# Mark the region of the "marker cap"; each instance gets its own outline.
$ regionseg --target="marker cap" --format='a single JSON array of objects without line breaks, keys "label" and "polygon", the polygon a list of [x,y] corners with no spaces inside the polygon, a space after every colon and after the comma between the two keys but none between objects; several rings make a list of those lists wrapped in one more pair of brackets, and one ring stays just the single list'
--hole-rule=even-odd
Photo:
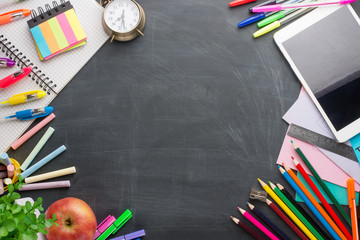
[{"label": "marker cap", "polygon": [[131,211],[127,209],[113,224],[117,227],[113,233],[113,234],[117,232],[132,216],[132,215]]},{"label": "marker cap", "polygon": [[279,27],[280,27],[281,23],[278,21],[276,21],[260,29],[253,34],[254,38],[260,37],[261,36]]},{"label": "marker cap", "polygon": [[142,230],[141,230],[128,234],[125,235],[125,239],[127,240],[131,240],[145,236],[145,232],[143,228]]},{"label": "marker cap", "polygon": [[231,7],[233,7],[249,3],[251,2],[255,2],[257,0],[236,0],[229,3],[230,8]]}]

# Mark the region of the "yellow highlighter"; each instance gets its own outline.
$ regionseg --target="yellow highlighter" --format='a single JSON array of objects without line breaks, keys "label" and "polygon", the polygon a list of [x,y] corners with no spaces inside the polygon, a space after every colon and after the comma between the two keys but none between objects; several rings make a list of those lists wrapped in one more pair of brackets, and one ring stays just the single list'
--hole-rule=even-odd
[{"label": "yellow highlighter", "polygon": [[13,96],[6,100],[2,101],[1,100],[1,104],[4,104],[8,103],[9,105],[13,105],[25,103],[31,101],[40,99],[46,96],[46,92],[39,90],[34,90],[36,91],[31,91],[18,94]]}]

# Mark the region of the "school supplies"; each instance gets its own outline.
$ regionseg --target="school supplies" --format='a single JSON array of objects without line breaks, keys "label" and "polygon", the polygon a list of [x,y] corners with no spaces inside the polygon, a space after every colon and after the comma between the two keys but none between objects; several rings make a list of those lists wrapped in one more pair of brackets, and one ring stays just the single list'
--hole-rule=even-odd
[{"label": "school supplies", "polygon": [[[105,42],[109,38],[103,29],[101,21],[103,9],[96,1],[81,1],[75,0],[71,2],[83,29],[89,41],[82,47],[77,48],[59,56],[55,57],[49,61],[44,62],[39,59],[28,25],[23,21],[19,21],[1,26],[0,48],[13,60],[22,68],[28,66],[32,66],[33,68],[28,79],[20,81],[13,86],[7,88],[1,91],[1,96],[10,96],[31,90],[43,90],[49,94],[41,99],[27,103],[27,108],[39,108],[47,106],[96,52]],[[10,145],[24,133],[27,128],[31,125],[32,121],[12,123],[8,122],[1,123],[0,134],[0,152],[7,150]],[[16,4],[16,7],[32,9],[47,4],[52,4],[53,0],[33,0],[29,1],[23,1]],[[21,105],[16,105],[11,108],[0,108],[0,115],[3,115],[22,110]],[[13,68],[2,68],[0,72],[0,79],[14,72]],[[5,12],[11,10],[11,6],[1,9]],[[22,33],[20,38],[18,33]],[[57,0],[58,4],[62,4]]]},{"label": "school supplies", "polygon": [[21,166],[21,170],[24,171],[26,170],[33,160],[43,147],[50,137],[51,137],[55,130],[51,127],[49,127],[45,133],[34,148],[22,164]]},{"label": "school supplies", "polygon": [[306,165],[316,179],[320,184],[322,188],[326,191],[327,194],[333,202],[341,214],[349,225],[351,226],[351,221],[349,217],[345,212],[331,192],[320,177],[306,157],[303,153],[293,141],[291,141],[292,144],[295,150]]},{"label": "school supplies", "polygon": [[301,239],[302,240],[308,240],[308,239],[297,227],[287,216],[283,213],[282,212],[273,202],[268,199],[266,199],[266,202],[269,207],[287,224]]},{"label": "school supplies", "polygon": [[[10,178],[4,178],[3,181],[4,185],[8,186],[9,185],[12,183],[12,179]],[[1,182],[1,178],[0,180]]]},{"label": "school supplies", "polygon": [[[258,23],[257,24],[258,27],[261,28],[275,21],[285,17],[286,16],[297,10],[284,10],[282,11],[276,12],[270,16],[266,18]],[[274,12],[269,12],[272,13]]]},{"label": "school supplies", "polygon": [[15,62],[13,60],[6,58],[0,58],[0,68],[11,67],[15,65]]},{"label": "school supplies", "polygon": [[253,205],[249,203],[247,203],[249,207],[256,216],[271,229],[280,237],[280,239],[286,240],[290,240],[290,238],[284,233],[269,219],[259,210]]},{"label": "school supplies", "polygon": [[15,168],[14,165],[11,164],[7,166],[7,176],[10,178],[12,178],[14,175]]},{"label": "school supplies", "polygon": [[238,27],[240,28],[251,24],[255,22],[268,17],[276,13],[274,12],[269,12],[265,13],[259,13],[252,16],[238,23]]},{"label": "school supplies", "polygon": [[18,71],[6,77],[1,80],[0,81],[0,88],[5,88],[21,80],[27,76],[31,72],[32,68],[32,67],[28,66],[30,67],[26,67],[21,70]]},{"label": "school supplies", "polygon": [[19,111],[12,115],[4,117],[7,119],[15,118],[22,121],[27,120],[29,120],[44,117],[48,115],[53,112],[53,107],[51,107],[47,106],[49,107],[34,109],[30,109]]},{"label": "school supplies", "polygon": [[259,222],[250,214],[246,211],[238,207],[238,209],[242,215],[246,218],[253,224],[261,231],[266,235],[272,240],[280,240],[277,237],[264,226]]},{"label": "school supplies", "polygon": [[322,6],[333,5],[337,4],[342,5],[350,3],[355,2],[355,0],[342,0],[338,1],[333,1],[323,2],[323,1],[311,3],[307,3],[289,4],[281,4],[269,5],[258,7],[252,9],[253,12],[262,12],[279,11],[285,9],[302,8],[315,7]]},{"label": "school supplies", "polygon": [[255,199],[265,202],[266,198],[267,198],[267,194],[266,191],[260,191],[256,189],[252,188],[249,196],[250,199]]},{"label": "school supplies", "polygon": [[66,146],[62,145],[51,153],[45,157],[29,168],[25,171],[20,174],[24,180],[26,178],[36,171],[47,163],[49,162],[66,150]]},{"label": "school supplies", "polygon": [[0,16],[0,25],[6,24],[20,19],[30,15],[31,11],[28,9],[18,9],[20,10],[16,10],[2,14]]},{"label": "school supplies", "polygon": [[[325,199],[313,182],[310,178],[306,173],[303,167],[292,157],[294,163],[301,174],[305,179],[309,185],[316,195],[320,200],[323,205],[332,218],[336,223],[344,234],[348,239],[351,239],[351,235],[333,210],[329,204]],[[354,192],[354,198],[355,196],[355,190]]]},{"label": "school supplies", "polygon": [[2,153],[0,156],[0,161],[6,166],[10,165],[11,163],[11,161],[7,153]]},{"label": "school supplies", "polygon": [[348,196],[349,206],[351,214],[352,228],[352,236],[354,240],[358,240],[359,238],[358,222],[356,208],[356,202],[354,184],[354,179],[348,179],[347,183],[348,187]]},{"label": "school supplies", "polygon": [[252,13],[253,13],[253,8],[264,6],[269,5],[278,4],[288,1],[286,0],[269,0],[264,2],[263,2],[250,8],[249,7],[249,12]]},{"label": "school supplies", "polygon": [[139,239],[141,237],[145,236],[145,232],[143,229],[129,234],[128,234],[118,237],[110,239],[111,240],[128,240]]},{"label": "school supplies", "polygon": [[0,177],[0,194],[1,196],[4,192],[4,187],[3,180],[2,182]]},{"label": "school supplies", "polygon": [[63,188],[67,188],[71,186],[69,179],[64,181],[49,182],[41,183],[35,183],[23,185],[23,187],[18,191],[40,190],[43,189]]},{"label": "school supplies", "polygon": [[112,225],[96,239],[99,240],[104,240],[110,236],[111,234],[115,234],[132,216],[132,215],[131,211],[127,209]]},{"label": "school supplies", "polygon": [[87,38],[85,33],[76,15],[73,7],[70,2],[63,2],[63,0],[59,6],[55,0],[52,7],[48,4],[45,5],[45,12],[42,7],[38,7],[38,16],[35,10],[32,11],[32,19],[27,22],[29,27],[41,60],[46,60],[58,54],[66,51],[74,47],[84,45]]},{"label": "school supplies", "polygon": [[36,91],[31,91],[18,94],[14,95],[6,100],[1,101],[1,104],[5,104],[14,105],[25,103],[36,100],[40,99],[46,96],[46,92],[39,90],[34,90]]},{"label": "school supplies", "polygon": [[97,227],[94,238],[92,239],[94,240],[96,239],[107,229],[116,221],[116,218],[113,216],[110,215],[102,221]]},{"label": "school supplies", "polygon": [[231,7],[233,7],[246,4],[252,2],[257,1],[255,0],[235,0],[229,3],[230,8]]},{"label": "school supplies", "polygon": [[254,238],[260,240],[265,240],[264,238],[255,231],[248,226],[244,223],[242,222],[238,219],[232,216],[229,217],[233,220],[233,222],[246,231],[250,235]]},{"label": "school supplies", "polygon": [[62,169],[55,171],[50,172],[34,176],[25,178],[25,183],[32,183],[41,181],[49,179],[58,177],[67,175],[76,173],[76,168],[74,167],[70,167],[68,168]]}]

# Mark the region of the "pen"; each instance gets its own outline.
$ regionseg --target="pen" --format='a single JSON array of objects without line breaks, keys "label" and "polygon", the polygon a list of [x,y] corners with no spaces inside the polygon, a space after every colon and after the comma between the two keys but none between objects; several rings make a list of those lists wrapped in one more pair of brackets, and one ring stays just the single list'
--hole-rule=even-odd
[{"label": "pen", "polygon": [[110,236],[111,234],[115,234],[132,216],[132,215],[131,211],[127,209],[114,223],[110,225],[108,229],[97,238],[97,240],[104,240]]},{"label": "pen", "polygon": [[2,7],[12,4],[24,1],[25,0],[0,0],[0,7]]},{"label": "pen", "polygon": [[290,4],[285,4],[279,5],[281,4],[270,5],[253,8],[253,12],[260,12],[279,11],[284,9],[303,8],[314,7],[328,5],[340,4],[341,5],[351,3],[356,1],[354,0],[341,0],[339,1],[335,0],[337,1],[319,2],[310,3]]},{"label": "pen", "polygon": [[355,194],[354,179],[351,178],[347,180],[347,185],[349,208],[350,208],[352,224],[352,234],[353,240],[359,240],[358,223],[356,208],[356,199]]},{"label": "pen", "polygon": [[110,215],[102,221],[97,227],[94,238],[92,239],[94,240],[96,239],[107,229],[116,221],[116,218],[113,216]]},{"label": "pen", "polygon": [[10,105],[14,105],[24,103],[31,101],[40,99],[46,96],[46,92],[39,90],[33,90],[35,91],[31,91],[18,94],[14,95],[6,100],[1,101],[1,104],[5,104],[7,103]]},{"label": "pen", "polygon": [[32,68],[30,67],[26,67],[21,70],[16,72],[1,80],[0,81],[0,88],[5,88],[19,81],[24,78],[31,72]]},{"label": "pen", "polygon": [[24,111],[19,111],[12,115],[4,117],[6,118],[4,119],[16,118],[22,121],[24,120],[28,120],[43,117],[49,115],[52,111],[53,113],[53,107],[47,107],[43,108],[33,109],[22,110]]},{"label": "pen", "polygon": [[15,65],[15,62],[13,60],[6,58],[0,58],[0,67],[2,68],[7,67],[11,67]]},{"label": "pen", "polygon": [[2,14],[0,16],[0,25],[9,23],[16,20],[23,18],[30,15],[31,13],[32,12],[28,9],[18,9],[20,10],[16,10]]},{"label": "pen", "polygon": [[308,8],[302,9],[292,13],[287,16],[268,25],[260,29],[253,34],[254,38],[256,38],[261,36],[275,29],[280,27],[281,25],[289,22],[296,19],[297,18],[308,13],[313,10],[317,8],[315,7],[311,7],[313,8]]},{"label": "pen", "polygon": [[249,8],[249,12],[252,13],[253,13],[253,8],[261,7],[262,6],[273,5],[282,3],[288,0],[269,0],[267,1],[266,1],[257,5],[253,6],[254,7]]},{"label": "pen", "polygon": [[231,7],[233,7],[246,4],[252,2],[257,1],[255,0],[235,0],[229,3],[230,8]]}]

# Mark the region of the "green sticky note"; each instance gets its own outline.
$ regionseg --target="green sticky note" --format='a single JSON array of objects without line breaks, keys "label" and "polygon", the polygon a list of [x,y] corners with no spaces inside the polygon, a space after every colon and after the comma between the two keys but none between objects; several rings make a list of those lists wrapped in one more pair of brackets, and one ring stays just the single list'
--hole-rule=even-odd
[{"label": "green sticky note", "polygon": [[[329,189],[333,194],[338,202],[342,205],[349,205],[348,200],[347,188],[338,185],[325,181],[324,182]],[[315,194],[301,174],[298,171],[297,176],[299,179],[314,197],[315,198],[317,202],[321,203],[320,201]],[[312,180],[320,191],[329,204],[333,204],[332,202],[313,176],[309,175]],[[299,202],[303,202],[303,200],[296,193],[296,197],[295,200]],[[356,203],[358,203],[359,198],[359,194],[357,191],[356,193]]]}]

